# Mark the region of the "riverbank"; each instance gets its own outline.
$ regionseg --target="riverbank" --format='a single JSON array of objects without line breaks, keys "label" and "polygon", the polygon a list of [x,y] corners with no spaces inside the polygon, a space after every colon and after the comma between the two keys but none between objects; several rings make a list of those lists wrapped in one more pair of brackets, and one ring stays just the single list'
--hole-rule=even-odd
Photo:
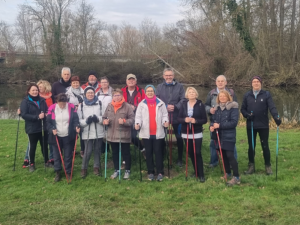
[{"label": "riverbank", "polygon": [[[300,131],[296,129],[280,131],[279,141],[278,182],[275,181],[275,166],[276,130],[270,130],[270,146],[274,176],[265,176],[261,147],[257,146],[256,165],[256,175],[245,176],[241,173],[247,168],[247,143],[245,127],[237,127],[237,144],[239,167],[241,175],[241,185],[231,188],[226,187],[220,178],[221,174],[218,167],[212,170],[205,167],[206,183],[200,183],[191,178],[185,181],[185,168],[173,167],[171,179],[166,178],[161,182],[151,182],[146,180],[146,172],[143,173],[143,181],[139,183],[139,172],[136,167],[136,163],[132,149],[132,173],[130,181],[123,181],[118,185],[118,181],[109,179],[106,183],[103,177],[97,177],[93,175],[91,161],[86,180],[81,180],[80,175],[81,158],[76,157],[72,184],[68,185],[65,179],[58,183],[53,183],[54,174],[51,168],[44,172],[40,147],[37,148],[37,170],[31,174],[21,167],[28,140],[24,130],[24,122],[20,122],[20,128],[17,158],[16,171],[12,171],[13,167],[17,120],[1,120],[0,127],[0,158],[1,172],[0,179],[2,190],[0,194],[1,204],[0,224],[159,224],[290,224],[299,224],[300,193],[299,182],[300,182],[298,152],[300,147],[299,138]],[[202,152],[205,164],[209,161],[209,141],[208,126],[205,124],[205,128]],[[190,160],[189,159],[189,174],[193,173]],[[142,170],[147,170],[143,159]],[[108,176],[112,173],[112,169],[108,169]],[[172,155],[176,159],[176,149]],[[104,164],[104,159],[102,155],[102,167]]]}]

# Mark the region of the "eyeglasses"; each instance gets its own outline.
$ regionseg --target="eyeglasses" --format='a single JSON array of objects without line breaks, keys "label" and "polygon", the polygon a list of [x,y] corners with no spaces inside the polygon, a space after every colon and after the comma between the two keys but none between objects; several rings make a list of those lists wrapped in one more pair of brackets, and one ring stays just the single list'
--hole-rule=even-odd
[{"label": "eyeglasses", "polygon": [[152,90],[150,90],[148,91],[145,92],[147,93],[155,92]]},{"label": "eyeglasses", "polygon": [[100,82],[103,84],[109,83],[107,82]]}]

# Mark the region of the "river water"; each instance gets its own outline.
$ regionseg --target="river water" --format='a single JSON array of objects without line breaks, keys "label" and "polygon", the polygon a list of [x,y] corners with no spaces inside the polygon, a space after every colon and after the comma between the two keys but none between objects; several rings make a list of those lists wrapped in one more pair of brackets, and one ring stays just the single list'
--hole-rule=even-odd
[{"label": "river water", "polygon": [[[282,117],[282,114],[285,121],[291,121],[295,119],[296,121],[300,121],[299,102],[300,93],[299,91],[299,87],[285,88],[287,89],[273,88],[266,88],[271,94],[281,117]],[[16,118],[16,111],[19,106],[22,99],[24,98],[27,86],[25,85],[8,85],[0,84],[0,119]],[[251,88],[237,87],[232,87],[236,94],[238,99],[238,103],[241,104],[243,99],[243,95]],[[194,86],[199,93],[199,99],[205,102],[207,94],[213,87],[209,88],[205,87]],[[120,88],[120,85],[110,85],[114,88]],[[146,85],[145,83],[144,85],[139,85],[144,88]]]}]

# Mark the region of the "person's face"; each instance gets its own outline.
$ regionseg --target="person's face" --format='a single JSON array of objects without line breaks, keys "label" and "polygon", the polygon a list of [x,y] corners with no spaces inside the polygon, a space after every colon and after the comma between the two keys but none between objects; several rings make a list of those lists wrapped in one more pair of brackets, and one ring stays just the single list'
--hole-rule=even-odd
[{"label": "person's face", "polygon": [[63,70],[61,75],[64,81],[67,82],[68,82],[71,76],[70,72],[67,70]]},{"label": "person's face", "polygon": [[166,83],[172,83],[174,78],[174,73],[171,71],[167,71],[163,74],[163,78],[164,78]]},{"label": "person's face", "polygon": [[79,81],[73,81],[71,84],[72,88],[76,89],[79,88],[80,84]]},{"label": "person's face", "polygon": [[150,99],[153,98],[155,94],[153,88],[152,87],[148,87],[146,90],[146,94],[145,92],[146,96]]},{"label": "person's face", "polygon": [[66,102],[59,102],[57,103],[59,107],[59,108],[64,109],[66,106]]},{"label": "person's face", "polygon": [[120,93],[117,92],[113,94],[113,101],[117,102],[121,101],[123,97]]},{"label": "person's face", "polygon": [[225,89],[225,88],[227,84],[227,82],[224,77],[220,76],[222,77],[218,77],[216,81],[216,85],[218,89]]},{"label": "person's face", "polygon": [[38,85],[39,91],[41,93],[45,93],[45,88],[43,84],[42,83]]},{"label": "person's face", "polygon": [[127,86],[130,87],[135,87],[137,83],[136,79],[132,78],[128,79],[126,81]]},{"label": "person's face", "polygon": [[102,88],[104,88],[104,89],[108,88],[109,84],[109,83],[106,79],[102,79],[100,83]]},{"label": "person's face", "polygon": [[191,89],[190,89],[187,94],[187,96],[189,100],[193,100],[196,99],[197,95],[195,91]]},{"label": "person's face", "polygon": [[32,96],[34,97],[38,96],[39,92],[38,88],[34,86],[32,86],[29,91],[28,93]]},{"label": "person's face", "polygon": [[260,90],[261,88],[261,82],[257,79],[253,79],[252,84],[253,90]]},{"label": "person's face", "polygon": [[88,79],[88,82],[93,85],[97,82],[97,78],[93,75],[90,75]]},{"label": "person's face", "polygon": [[219,99],[220,103],[225,103],[230,100],[228,98],[224,93],[220,93],[222,94],[219,94]]},{"label": "person's face", "polygon": [[86,97],[89,101],[94,99],[95,93],[94,95],[94,91],[90,90],[89,89],[86,93]]}]

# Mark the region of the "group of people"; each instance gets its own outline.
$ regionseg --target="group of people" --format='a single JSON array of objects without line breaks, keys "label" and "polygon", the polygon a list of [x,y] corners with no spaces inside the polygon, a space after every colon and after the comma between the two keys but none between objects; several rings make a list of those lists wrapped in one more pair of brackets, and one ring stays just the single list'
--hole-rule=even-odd
[{"label": "group of people", "polygon": [[[125,168],[123,179],[129,179],[131,171],[131,161],[130,144],[133,143],[145,157],[148,171],[148,179],[162,181],[164,176],[164,162],[167,131],[175,133],[178,151],[177,166],[182,167],[184,141],[186,148],[186,166],[188,162],[188,153],[194,168],[194,174],[201,182],[205,182],[202,153],[203,125],[207,123],[207,115],[209,116],[211,137],[210,150],[211,156],[210,167],[217,166],[220,152],[226,173],[225,178],[232,176],[231,180],[226,183],[231,186],[240,183],[237,159],[236,142],[236,128],[239,117],[239,109],[234,90],[226,88],[226,78],[223,74],[216,78],[216,88],[209,92],[205,103],[198,99],[198,92],[194,87],[187,87],[185,92],[183,85],[175,80],[173,70],[168,68],[163,71],[164,81],[156,87],[148,85],[143,89],[137,85],[137,77],[133,74],[128,74],[126,78],[126,87],[114,90],[109,84],[108,77],[103,77],[98,80],[96,71],[90,71],[87,84],[80,86],[79,76],[71,76],[71,70],[67,67],[63,67],[60,80],[51,86],[47,81],[43,80],[29,86],[20,107],[19,112],[25,122],[25,128],[29,141],[23,167],[29,167],[30,172],[35,171],[35,154],[38,140],[40,143],[46,167],[53,167],[56,173],[55,182],[61,180],[61,172],[64,167],[67,180],[72,178],[72,158],[79,133],[82,159],[81,177],[86,178],[88,171],[88,164],[93,151],[94,155],[93,173],[99,176],[101,169],[101,155],[104,149],[107,155],[107,141],[111,149],[114,167],[114,171],[110,178],[114,179],[121,176],[121,157]],[[272,174],[268,141],[269,127],[268,108],[279,127],[281,121],[269,92],[261,89],[262,81],[261,77],[255,75],[252,79],[252,90],[245,94],[241,108],[241,112],[247,120],[247,124],[249,167],[245,174],[252,174],[254,170],[255,142],[253,147],[252,140],[259,133],[261,141],[267,174]],[[48,157],[48,144],[50,153]]]}]

